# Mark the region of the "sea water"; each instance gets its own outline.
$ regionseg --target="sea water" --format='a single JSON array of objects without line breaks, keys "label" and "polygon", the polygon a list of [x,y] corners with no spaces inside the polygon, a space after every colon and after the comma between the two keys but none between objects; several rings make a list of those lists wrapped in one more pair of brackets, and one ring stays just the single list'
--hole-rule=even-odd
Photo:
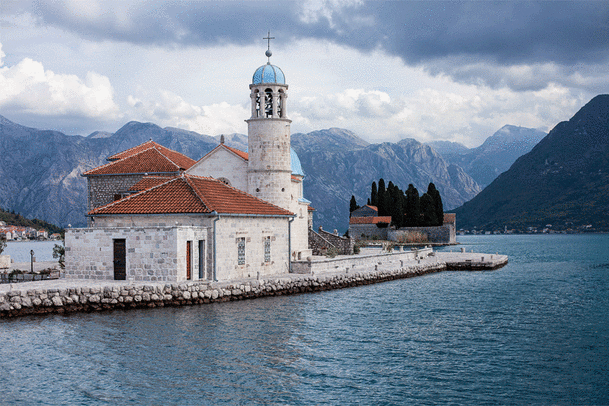
[{"label": "sea water", "polygon": [[289,405],[516,404],[609,404],[609,235],[462,236],[457,239],[467,251],[507,254],[511,262],[500,270],[485,272],[447,272],[354,288],[316,293],[187,307],[30,317],[0,321],[0,404],[41,404],[250,405],[267,404]]}]

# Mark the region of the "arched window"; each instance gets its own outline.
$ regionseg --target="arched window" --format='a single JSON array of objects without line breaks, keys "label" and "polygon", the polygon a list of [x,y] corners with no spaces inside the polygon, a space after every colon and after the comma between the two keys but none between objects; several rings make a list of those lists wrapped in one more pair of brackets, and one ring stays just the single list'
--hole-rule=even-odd
[{"label": "arched window", "polygon": [[265,99],[265,117],[269,118],[273,116],[273,97],[272,90],[268,87],[265,91],[266,96]]},{"label": "arched window", "polygon": [[221,177],[223,178],[218,178],[218,180],[225,184],[229,186],[231,186],[231,184],[229,180],[225,178]]},{"label": "arched window", "polygon": [[262,115],[261,110],[261,106],[260,93],[258,89],[257,89],[254,91],[255,95],[255,116],[253,117],[261,117]]},{"label": "arched window", "polygon": [[279,94],[277,102],[277,112],[278,117],[283,118],[284,116],[284,107],[283,109],[284,101],[284,97],[285,97],[284,93],[282,89],[280,89],[279,92]]}]

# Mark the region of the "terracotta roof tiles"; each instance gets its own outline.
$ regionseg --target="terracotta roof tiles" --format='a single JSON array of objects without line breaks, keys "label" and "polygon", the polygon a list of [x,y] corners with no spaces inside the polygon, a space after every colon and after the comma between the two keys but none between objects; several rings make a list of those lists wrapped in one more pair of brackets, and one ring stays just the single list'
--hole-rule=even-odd
[{"label": "terracotta roof tiles", "polygon": [[385,223],[390,224],[391,222],[391,216],[377,216],[375,217],[351,217],[349,221],[349,224],[372,224]]},{"label": "terracotta roof tiles", "polygon": [[165,147],[151,140],[149,141],[114,155],[107,158],[108,161],[114,161],[123,159],[137,154],[148,149],[152,148],[156,149],[177,165],[184,169],[190,168],[196,161],[178,152]]},{"label": "terracotta roof tiles", "polygon": [[206,213],[216,212],[220,214],[246,214],[280,216],[294,215],[286,210],[257,198],[212,178],[194,176],[190,175],[183,175],[138,193],[93,210],[88,213],[92,215],[131,214],[155,214]]},{"label": "terracotta roof tiles", "polygon": [[169,180],[174,178],[176,176],[146,176],[130,188],[128,190],[133,192],[137,192],[142,191],[161,184]]},{"label": "terracotta roof tiles", "polygon": [[[185,167],[177,163],[172,160],[158,149],[153,147],[147,149],[121,159],[113,161],[105,165],[93,169],[83,173],[83,176],[102,175],[132,174],[135,173],[177,173]],[[195,160],[190,160],[193,165]]]}]

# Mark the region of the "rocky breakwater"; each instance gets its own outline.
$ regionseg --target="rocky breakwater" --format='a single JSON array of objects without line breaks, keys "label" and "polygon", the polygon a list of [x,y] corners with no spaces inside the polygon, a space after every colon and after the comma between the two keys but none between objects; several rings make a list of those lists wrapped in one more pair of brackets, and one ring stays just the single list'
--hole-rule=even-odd
[{"label": "rocky breakwater", "polygon": [[116,281],[101,282],[85,281],[81,282],[63,280],[52,282],[52,286],[45,287],[44,282],[34,282],[28,287],[23,284],[11,286],[0,291],[0,317],[4,318],[35,314],[82,312],[122,309],[192,305],[257,298],[267,296],[276,296],[345,288],[422,275],[446,269],[446,263],[436,260],[414,262],[398,268],[352,272],[346,271],[313,275],[299,275],[291,274],[257,280],[253,279],[228,282],[206,282],[202,281],[167,284],[120,282]]}]

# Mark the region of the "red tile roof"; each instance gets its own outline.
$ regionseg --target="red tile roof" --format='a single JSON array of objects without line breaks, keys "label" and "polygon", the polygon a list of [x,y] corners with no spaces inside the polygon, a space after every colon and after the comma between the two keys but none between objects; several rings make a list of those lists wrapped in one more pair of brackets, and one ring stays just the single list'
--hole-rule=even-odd
[{"label": "red tile roof", "polygon": [[351,217],[349,223],[350,224],[372,224],[385,223],[390,224],[391,222],[391,216],[378,216],[376,217]]},{"label": "red tile roof", "polygon": [[228,146],[224,144],[221,144],[219,145],[225,148],[239,156],[245,160],[248,160],[249,158],[249,157],[248,153],[244,152],[234,148]]},{"label": "red tile roof", "polygon": [[93,169],[83,173],[83,176],[99,175],[145,173],[175,173],[188,168],[196,162],[188,157],[182,156],[190,162],[177,163],[154,146],[146,149],[99,167]]},{"label": "red tile roof", "polygon": [[182,175],[159,185],[90,211],[89,215],[128,214],[156,214],[209,213],[216,212],[222,214],[249,214],[279,216],[293,215],[293,213],[264,201],[212,178],[187,175]]},{"label": "red tile roof", "polygon": [[158,151],[183,169],[189,169],[196,161],[178,152],[165,147],[151,140],[149,141],[114,155],[107,158],[108,161],[114,161],[123,159],[137,154],[148,149],[153,148],[157,149]]},{"label": "red tile roof", "polygon": [[127,190],[137,192],[142,191],[161,184],[169,180],[174,178],[176,176],[146,176],[130,188]]},{"label": "red tile roof", "polygon": [[369,207],[369,208],[373,209],[373,210],[378,212],[378,210],[377,206],[367,205],[365,205],[365,207]]}]

